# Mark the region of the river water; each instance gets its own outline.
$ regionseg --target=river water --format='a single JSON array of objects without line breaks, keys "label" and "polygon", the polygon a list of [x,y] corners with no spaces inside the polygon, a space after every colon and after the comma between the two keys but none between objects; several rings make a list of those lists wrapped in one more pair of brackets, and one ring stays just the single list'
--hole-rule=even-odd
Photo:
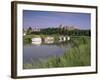
[{"label": "river water", "polygon": [[26,63],[31,63],[33,61],[37,61],[43,59],[41,60],[46,60],[51,57],[59,57],[65,53],[65,51],[68,51],[71,46],[71,45],[66,43],[65,41],[64,43],[56,44],[55,43],[51,44],[43,44],[39,45],[29,44],[25,44],[23,48],[23,61],[24,65]]}]

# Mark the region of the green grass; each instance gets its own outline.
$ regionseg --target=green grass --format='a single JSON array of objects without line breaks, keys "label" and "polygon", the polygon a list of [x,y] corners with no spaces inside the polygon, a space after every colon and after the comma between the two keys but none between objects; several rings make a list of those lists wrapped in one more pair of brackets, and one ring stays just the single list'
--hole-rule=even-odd
[{"label": "green grass", "polygon": [[90,66],[91,65],[90,62],[91,64],[91,59],[90,54],[91,56],[90,52],[91,54],[90,50],[91,52],[90,47],[90,38],[86,37],[81,37],[79,38],[72,38],[70,42],[72,44],[72,48],[67,51],[60,57],[52,57],[47,60],[42,60],[40,59],[39,61],[35,62],[34,61],[31,63],[24,64],[23,68],[26,69],[41,68],[45,68],[60,67],[68,67],[83,66]]}]

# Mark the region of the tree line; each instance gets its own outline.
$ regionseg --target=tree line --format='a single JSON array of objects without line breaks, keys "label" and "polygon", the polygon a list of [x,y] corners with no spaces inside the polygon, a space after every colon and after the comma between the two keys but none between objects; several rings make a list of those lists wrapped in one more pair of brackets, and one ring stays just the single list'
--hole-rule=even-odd
[{"label": "tree line", "polygon": [[31,29],[33,28],[29,27],[26,31],[27,36],[28,35],[33,34],[40,35],[41,34],[46,35],[50,35],[54,34],[63,35],[76,36],[91,36],[91,30],[90,29],[84,30],[80,29],[82,30],[78,29],[76,29],[70,30],[62,28],[48,28],[42,29],[39,31],[35,31]]}]

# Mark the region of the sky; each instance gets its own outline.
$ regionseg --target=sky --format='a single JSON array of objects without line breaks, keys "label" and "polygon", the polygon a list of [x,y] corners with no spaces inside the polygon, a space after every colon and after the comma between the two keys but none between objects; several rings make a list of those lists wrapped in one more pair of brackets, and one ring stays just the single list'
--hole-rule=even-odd
[{"label": "sky", "polygon": [[62,24],[62,25],[66,26],[69,25],[74,26],[80,29],[90,29],[91,25],[91,21],[90,23],[91,19],[91,15],[88,13],[78,13],[72,12],[74,13],[68,12],[62,12],[48,11],[41,11],[27,10],[23,10],[23,25],[24,29],[30,27],[34,28],[35,27],[44,28],[53,27],[57,27]]}]

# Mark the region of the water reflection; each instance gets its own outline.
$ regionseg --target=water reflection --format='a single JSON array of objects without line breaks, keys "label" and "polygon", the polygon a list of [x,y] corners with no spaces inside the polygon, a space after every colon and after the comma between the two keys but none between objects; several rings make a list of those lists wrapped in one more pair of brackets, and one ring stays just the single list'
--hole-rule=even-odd
[{"label": "water reflection", "polygon": [[31,43],[35,45],[39,45],[43,42],[33,42]]},{"label": "water reflection", "polygon": [[53,37],[49,36],[49,37],[42,38],[40,37],[36,37],[31,39],[32,43],[30,44],[24,44],[23,53],[24,54],[23,57],[23,62],[26,63],[31,63],[33,61],[39,61],[40,59],[45,60],[46,60],[51,57],[59,57],[65,53],[65,52],[69,50],[70,47],[71,49],[71,45],[69,41],[66,37],[62,36],[60,36],[57,40]]},{"label": "water reflection", "polygon": [[[55,57],[53,56],[58,57],[59,57],[65,53],[65,52],[69,50],[70,47],[71,49],[71,45],[66,41],[67,42],[60,42],[46,43],[41,42],[41,44],[38,40],[38,42],[33,41],[35,42],[31,44],[25,44],[23,50],[23,55],[24,53],[23,58],[24,63],[31,63],[31,61],[38,61],[40,59],[45,60],[51,57]],[[49,40],[48,42],[50,42]]]}]

